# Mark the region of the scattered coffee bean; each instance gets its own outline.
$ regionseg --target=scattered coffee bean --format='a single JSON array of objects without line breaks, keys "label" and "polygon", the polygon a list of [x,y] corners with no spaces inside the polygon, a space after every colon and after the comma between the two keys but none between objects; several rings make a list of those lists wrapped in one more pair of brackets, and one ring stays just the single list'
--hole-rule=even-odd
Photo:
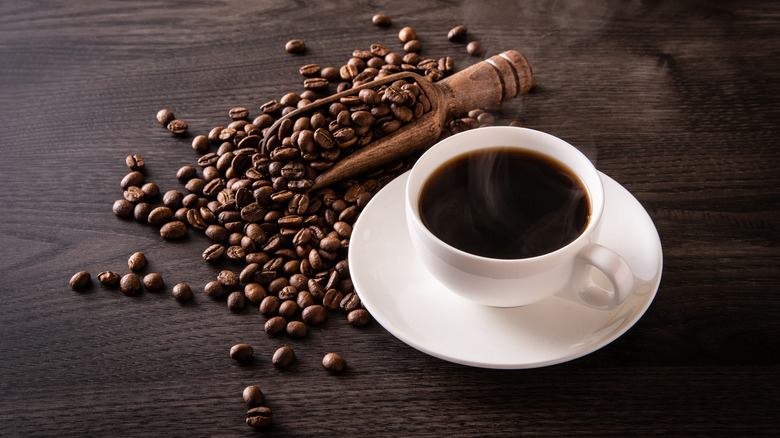
[{"label": "scattered coffee bean", "polygon": [[121,276],[113,272],[109,271],[102,271],[97,276],[98,280],[101,284],[109,286],[113,286],[119,283]]},{"label": "scattered coffee bean", "polygon": [[211,281],[206,284],[204,288],[204,292],[209,296],[216,299],[223,297],[227,290],[217,281]]},{"label": "scattered coffee bean", "polygon": [[133,154],[135,155],[128,155],[126,159],[126,164],[131,171],[141,171],[145,168],[145,164],[143,158],[139,155]]},{"label": "scattered coffee bean", "polygon": [[448,40],[453,41],[461,41],[466,38],[467,30],[466,26],[460,25],[453,28],[449,31],[447,36]]},{"label": "scattered coffee bean", "polygon": [[466,48],[468,54],[472,56],[481,56],[484,50],[483,47],[480,42],[475,41],[471,41],[473,42],[469,42]]},{"label": "scattered coffee bean", "polygon": [[167,223],[161,227],[160,232],[161,237],[165,239],[177,239],[182,237],[187,234],[187,228],[184,222],[180,221],[173,221]]},{"label": "scattered coffee bean", "polygon": [[91,277],[89,272],[85,271],[79,271],[70,278],[69,284],[72,289],[77,290],[83,289],[90,281]]},{"label": "scattered coffee bean", "polygon": [[170,190],[166,192],[163,196],[163,204],[172,210],[177,209],[181,207],[184,195],[179,190]]},{"label": "scattered coffee bean", "polygon": [[129,273],[120,278],[120,288],[123,293],[128,296],[132,296],[136,294],[140,291],[141,287],[141,283],[137,275],[133,273]]},{"label": "scattered coffee bean", "polygon": [[243,399],[246,404],[250,408],[261,406],[264,400],[264,396],[260,388],[254,385],[250,385],[245,388],[242,394]]},{"label": "scattered coffee bean", "polygon": [[[405,52],[418,52],[422,49],[422,45],[420,41],[416,39],[414,39],[405,43],[403,48]],[[400,62],[392,62],[395,64],[400,64]]]},{"label": "scattered coffee bean", "polygon": [[304,41],[298,39],[294,39],[287,42],[285,46],[285,50],[289,53],[295,53],[297,54],[305,52],[306,48]]},{"label": "scattered coffee bean", "polygon": [[272,415],[271,411],[268,407],[264,407],[260,406],[251,409],[247,411],[246,423],[251,427],[260,429],[269,427],[272,423]]},{"label": "scattered coffee bean", "polygon": [[288,346],[282,346],[275,351],[272,358],[272,362],[277,368],[282,369],[286,368],[291,365],[295,358],[295,354],[292,348]]},{"label": "scattered coffee bean", "polygon": [[371,317],[367,310],[363,309],[357,309],[350,311],[347,317],[348,323],[353,326],[358,327],[367,325],[370,321]]},{"label": "scattered coffee bean", "polygon": [[160,290],[164,286],[164,282],[162,276],[156,273],[150,273],[145,275],[143,279],[143,284],[146,289],[152,292]]},{"label": "scattered coffee bean", "polygon": [[146,266],[147,260],[145,256],[142,252],[134,252],[128,260],[128,266],[132,272],[138,272]]},{"label": "scattered coffee bean", "polygon": [[308,77],[314,77],[320,75],[321,69],[319,65],[315,64],[308,64],[300,67],[299,72],[301,75]]},{"label": "scattered coffee bean", "polygon": [[166,109],[163,109],[159,110],[156,116],[157,120],[161,125],[166,126],[175,118],[173,113],[170,111]]},{"label": "scattered coffee bean", "polygon": [[[180,180],[184,181],[188,180],[196,175],[196,170],[193,166],[185,165],[178,170],[176,176]],[[193,143],[196,141],[194,139]]]},{"label": "scattered coffee bean", "polygon": [[172,293],[175,299],[179,301],[187,301],[191,300],[193,296],[191,288],[185,283],[177,283],[172,289]]},{"label": "scattered coffee bean", "polygon": [[254,351],[252,346],[248,344],[242,343],[241,344],[237,344],[231,347],[230,352],[230,357],[237,361],[246,361],[252,358]]},{"label": "scattered coffee bean", "polygon": [[148,217],[152,209],[151,205],[145,202],[140,202],[135,205],[133,212],[133,216],[136,221],[143,223],[148,221]]},{"label": "scattered coffee bean", "polygon": [[169,207],[161,206],[156,208],[155,208],[148,214],[147,221],[151,224],[155,225],[159,225],[164,224],[168,222],[173,218],[173,212]]},{"label": "scattered coffee bean", "polygon": [[144,176],[141,172],[137,171],[131,171],[123,177],[120,183],[120,187],[123,189],[126,189],[132,186],[139,187],[144,184]]},{"label": "scattered coffee bean", "polygon": [[324,306],[317,304],[305,307],[302,312],[302,318],[304,322],[308,325],[314,326],[323,324],[327,319],[327,310]]},{"label": "scattered coffee bean", "polygon": [[264,325],[264,330],[267,334],[271,335],[275,335],[284,331],[287,325],[287,322],[285,318],[281,316],[275,316],[267,320]]},{"label": "scattered coffee bean", "polygon": [[239,291],[234,291],[229,294],[227,301],[227,305],[228,309],[234,312],[238,312],[244,308],[246,300],[243,292]]},{"label": "scattered coffee bean", "polygon": [[[197,152],[207,152],[210,146],[210,143],[208,139],[205,135],[198,135],[193,138],[192,145],[193,150]],[[195,169],[193,167],[192,170],[193,174],[190,177],[194,176]],[[183,179],[182,176],[177,175],[178,179]],[[187,167],[192,167],[190,166],[184,166]]]},{"label": "scattered coffee bean", "polygon": [[172,133],[176,135],[182,135],[186,133],[188,128],[188,124],[182,120],[174,119],[167,124],[167,129]]},{"label": "scattered coffee bean", "polygon": [[233,120],[242,120],[247,118],[249,114],[249,112],[247,108],[243,107],[235,107],[229,110],[229,117]]},{"label": "scattered coffee bean", "polygon": [[346,366],[346,362],[343,357],[336,353],[328,353],[323,357],[322,362],[323,367],[332,372],[339,373],[343,371]]},{"label": "scattered coffee bean", "polygon": [[112,209],[115,215],[122,217],[129,217],[133,215],[134,209],[134,205],[130,202],[125,199],[121,199],[114,202]]},{"label": "scattered coffee bean", "polygon": [[294,338],[300,338],[305,337],[308,333],[308,326],[304,322],[298,321],[289,321],[286,327],[286,333],[290,336]]},{"label": "scattered coffee bean", "polygon": [[386,15],[382,14],[377,14],[372,17],[372,23],[377,26],[382,27],[389,27],[392,23],[392,21],[390,17]]},{"label": "scattered coffee bean", "polygon": [[404,43],[416,39],[416,33],[414,29],[410,27],[405,27],[400,30],[400,31],[398,36],[400,41]]}]

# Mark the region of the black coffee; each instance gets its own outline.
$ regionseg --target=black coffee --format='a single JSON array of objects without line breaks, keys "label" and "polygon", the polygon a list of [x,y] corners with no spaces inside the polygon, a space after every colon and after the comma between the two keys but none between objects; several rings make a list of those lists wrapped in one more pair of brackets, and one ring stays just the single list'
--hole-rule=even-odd
[{"label": "black coffee", "polygon": [[503,259],[527,258],[549,253],[566,245],[577,238],[586,227],[590,214],[590,202],[583,184],[570,170],[556,160],[533,152],[504,147],[497,147],[460,155],[447,162],[434,172],[424,184],[420,195],[419,210],[424,225],[441,240],[456,248],[475,255]]}]

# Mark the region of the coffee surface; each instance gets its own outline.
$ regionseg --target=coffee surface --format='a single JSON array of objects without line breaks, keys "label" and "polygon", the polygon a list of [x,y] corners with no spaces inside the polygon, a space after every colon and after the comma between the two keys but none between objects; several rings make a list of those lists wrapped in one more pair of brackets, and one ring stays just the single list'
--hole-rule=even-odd
[{"label": "coffee surface", "polygon": [[496,147],[468,153],[455,157],[436,170],[423,185],[418,206],[423,224],[437,237],[452,246],[469,253],[489,258],[508,259],[528,258],[545,254],[561,248],[576,239],[586,227],[590,216],[590,202],[583,184],[572,171],[552,158],[529,151],[506,147]]}]

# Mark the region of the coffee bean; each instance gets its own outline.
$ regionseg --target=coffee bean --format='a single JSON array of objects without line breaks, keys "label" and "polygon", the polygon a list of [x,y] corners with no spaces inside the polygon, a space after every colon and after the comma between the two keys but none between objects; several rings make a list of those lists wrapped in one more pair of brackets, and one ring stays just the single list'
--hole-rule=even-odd
[{"label": "coffee bean", "polygon": [[339,373],[343,371],[346,366],[346,362],[343,357],[336,353],[328,353],[323,357],[322,362],[323,367],[332,372]]},{"label": "coffee bean", "polygon": [[172,289],[172,293],[175,299],[179,301],[187,301],[191,300],[193,296],[191,288],[185,283],[177,283]]},{"label": "coffee bean", "polygon": [[188,128],[188,124],[182,120],[174,119],[167,124],[167,129],[172,133],[176,135],[182,135],[186,133]]},{"label": "coffee bean", "polygon": [[371,317],[367,310],[363,309],[357,309],[350,311],[347,317],[348,323],[353,326],[357,327],[366,325],[371,321]]},{"label": "coffee bean", "polygon": [[280,305],[278,311],[278,315],[287,318],[291,317],[297,312],[298,308],[296,301],[292,300],[284,300]]},{"label": "coffee bean", "polygon": [[249,426],[260,429],[269,427],[272,423],[272,414],[270,408],[261,406],[253,408],[247,411],[246,421]]},{"label": "coffee bean", "polygon": [[210,148],[210,143],[208,137],[204,135],[199,135],[194,137],[191,144],[193,149],[197,152],[205,152]]},{"label": "coffee bean", "polygon": [[230,357],[237,361],[247,361],[251,359],[253,355],[254,351],[252,346],[244,343],[240,343],[235,345],[231,347],[230,352]]},{"label": "coffee bean", "polygon": [[123,293],[128,296],[134,295],[140,291],[141,287],[141,283],[137,275],[133,273],[130,273],[123,276],[120,280],[120,288]]},{"label": "coffee bean", "polygon": [[285,318],[281,316],[274,316],[266,321],[264,325],[264,330],[267,334],[271,335],[275,335],[283,331],[287,327],[287,322]]},{"label": "coffee bean", "polygon": [[259,312],[265,316],[269,317],[276,316],[281,303],[278,297],[272,295],[268,295],[262,300],[259,306]]},{"label": "coffee bean", "polygon": [[167,239],[177,239],[182,237],[187,234],[187,227],[184,222],[180,221],[171,221],[162,226],[160,230],[160,234],[162,238]]},{"label": "coffee bean", "polygon": [[295,358],[295,354],[292,348],[288,346],[282,346],[277,349],[274,353],[272,359],[273,365],[280,369],[284,369],[291,365]]},{"label": "coffee bean", "polygon": [[128,155],[126,159],[126,164],[131,171],[141,171],[144,169],[145,165],[143,158],[139,155],[134,154],[132,155]]},{"label": "coffee bean", "polygon": [[309,77],[319,76],[321,70],[320,66],[316,64],[308,64],[301,67],[300,66],[299,73],[304,76]]},{"label": "coffee bean", "polygon": [[132,203],[136,203],[144,198],[144,194],[142,190],[138,187],[134,186],[130,186],[124,191],[123,195],[126,200]]},{"label": "coffee bean", "polygon": [[160,110],[159,110],[156,116],[157,121],[158,121],[161,125],[166,126],[175,118],[173,113],[170,111],[166,109],[162,109]]},{"label": "coffee bean", "polygon": [[160,290],[164,286],[164,282],[162,276],[156,273],[150,273],[145,275],[143,279],[143,284],[147,290],[154,292]]},{"label": "coffee bean", "polygon": [[241,310],[245,307],[246,299],[244,293],[241,291],[235,291],[228,294],[227,305],[228,309],[234,312],[237,312]]},{"label": "coffee bean", "polygon": [[88,271],[79,271],[70,278],[69,284],[72,289],[76,290],[83,289],[90,281],[91,277]]},{"label": "coffee bean", "polygon": [[302,338],[308,334],[308,326],[304,322],[298,321],[289,321],[286,327],[286,333],[290,336],[294,338]]},{"label": "coffee bean", "polygon": [[228,288],[233,288],[238,287],[240,281],[238,276],[233,271],[229,270],[222,270],[217,277],[217,281],[225,287]]},{"label": "coffee bean", "polygon": [[314,326],[323,324],[327,319],[327,310],[323,306],[318,304],[314,304],[306,307],[302,312],[302,318],[304,322],[308,325]]},{"label": "coffee bean", "polygon": [[264,400],[264,396],[260,388],[254,385],[250,385],[245,388],[242,394],[242,398],[249,408],[253,408],[262,405]]},{"label": "coffee bean", "polygon": [[468,54],[472,56],[481,56],[484,50],[483,46],[478,42],[476,41],[471,41],[473,42],[469,42],[466,48]]},{"label": "coffee bean", "polygon": [[218,299],[222,297],[226,293],[226,289],[217,281],[211,281],[206,284],[204,288],[204,292],[209,296],[213,298]]},{"label": "coffee bean", "polygon": [[372,23],[377,26],[382,27],[387,27],[391,25],[392,21],[390,17],[386,15],[382,14],[377,14],[372,17]]},{"label": "coffee bean", "polygon": [[170,221],[173,217],[173,213],[171,209],[165,206],[161,206],[154,209],[149,213],[147,219],[150,224],[157,225],[163,224]]},{"label": "coffee bean", "polygon": [[177,209],[182,206],[182,202],[184,195],[180,191],[173,189],[175,190],[170,190],[163,195],[163,204],[167,207],[171,209]]},{"label": "coffee bean", "polygon": [[117,274],[113,272],[109,271],[103,271],[98,274],[97,278],[100,283],[109,286],[113,286],[119,283],[121,277]]},{"label": "coffee bean", "polygon": [[136,272],[140,271],[142,269],[146,266],[147,260],[145,256],[142,252],[135,252],[129,257],[128,261],[128,265],[131,271]]},{"label": "coffee bean", "polygon": [[242,120],[247,118],[249,114],[249,112],[247,108],[243,107],[236,107],[229,110],[229,117],[233,120]]},{"label": "coffee bean", "polygon": [[334,310],[338,309],[340,304],[343,299],[342,293],[338,290],[334,288],[329,288],[326,292],[323,298],[323,305],[326,309],[330,310]]},{"label": "coffee bean", "polygon": [[123,189],[127,189],[129,187],[133,186],[140,187],[144,182],[144,176],[141,172],[137,171],[131,171],[123,177],[120,183],[120,187]]},{"label": "coffee bean", "polygon": [[298,39],[294,39],[287,42],[285,46],[285,50],[289,53],[302,53],[306,50],[306,46],[304,41]]},{"label": "coffee bean", "polygon": [[453,41],[462,41],[466,37],[467,31],[467,27],[463,25],[460,25],[453,28],[449,31],[447,36],[448,40]]},{"label": "coffee bean", "polygon": [[122,217],[130,217],[132,214],[133,216],[134,208],[133,204],[125,199],[121,199],[114,202],[112,209],[115,215]]},{"label": "coffee bean", "polygon": [[404,43],[416,39],[416,33],[414,29],[410,27],[405,27],[400,30],[400,31],[398,35],[399,40]]},{"label": "coffee bean", "polygon": [[305,80],[303,84],[304,88],[317,91],[322,90],[328,87],[329,83],[327,79],[320,77],[313,77]]}]

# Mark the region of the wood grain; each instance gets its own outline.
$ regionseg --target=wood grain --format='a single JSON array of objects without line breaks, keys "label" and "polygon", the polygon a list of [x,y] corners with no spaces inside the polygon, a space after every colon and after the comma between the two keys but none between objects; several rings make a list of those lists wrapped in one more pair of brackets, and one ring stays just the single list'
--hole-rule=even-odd
[{"label": "wood grain", "polygon": [[[746,436],[776,434],[778,395],[780,172],[780,71],[775,64],[780,51],[780,8],[772,1],[741,2],[483,1],[313,2],[155,1],[0,2],[0,246],[0,436],[255,436],[245,424],[241,390],[250,383],[262,387],[276,420],[266,436]],[[166,190],[180,187],[175,170],[198,159],[187,138],[175,138],[157,124],[153,115],[164,106],[189,123],[192,134],[226,122],[229,107],[245,106],[255,113],[264,102],[304,88],[297,68],[308,63],[340,67],[354,50],[378,42],[400,51],[397,33],[403,25],[416,28],[426,57],[454,56],[457,70],[481,61],[445,38],[449,29],[462,23],[486,49],[485,58],[513,48],[528,56],[538,86],[527,95],[506,103],[497,114],[500,125],[514,120],[569,140],[640,200],[656,223],[664,247],[664,273],[658,296],[644,317],[621,338],[591,355],[560,365],[533,370],[501,371],[470,368],[434,359],[401,343],[376,323],[353,329],[339,313],[294,346],[299,360],[282,373],[269,362],[274,350],[290,339],[266,337],[256,308],[233,314],[201,291],[219,270],[199,259],[207,239],[194,233],[178,243],[163,242],[153,228],[113,216],[110,205],[120,197],[125,155],[139,153],[148,161],[147,178]],[[97,284],[77,294],[66,283],[75,271],[126,270],[127,256],[142,250],[149,260],[148,272],[160,272],[167,284],[165,291],[130,297]],[[242,366],[228,359],[229,346],[241,341],[256,345],[255,361]],[[339,352],[349,363],[345,374],[329,375],[318,362],[329,351]],[[171,285],[186,280],[196,291],[194,302],[182,306],[169,295]],[[284,52],[284,43],[293,38],[305,39],[309,51],[300,57]],[[390,14],[394,25],[386,29],[371,25],[372,14]]]}]

